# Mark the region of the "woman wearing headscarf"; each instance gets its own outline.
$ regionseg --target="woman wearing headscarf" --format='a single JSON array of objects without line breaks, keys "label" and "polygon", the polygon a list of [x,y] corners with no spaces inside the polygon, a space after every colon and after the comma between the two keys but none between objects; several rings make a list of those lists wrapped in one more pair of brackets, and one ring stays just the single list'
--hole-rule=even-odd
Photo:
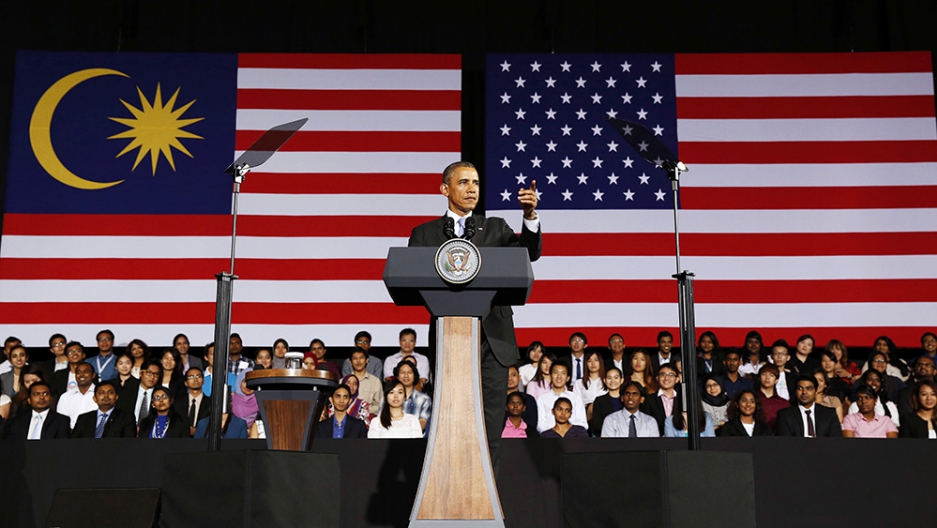
[{"label": "woman wearing headscarf", "polygon": [[[360,419],[365,422],[366,426],[370,427],[370,422],[374,415],[371,414],[369,402],[362,400],[359,396],[359,381],[355,374],[348,374],[341,379],[341,384],[347,385],[351,393],[351,401],[346,411],[349,416]],[[327,417],[331,417],[334,411],[332,405],[329,404]]]},{"label": "woman wearing headscarf", "polygon": [[702,393],[702,402],[703,410],[711,416],[715,429],[718,430],[727,420],[727,410],[729,399],[718,380],[716,375],[711,374],[706,377],[704,384],[704,389]]}]

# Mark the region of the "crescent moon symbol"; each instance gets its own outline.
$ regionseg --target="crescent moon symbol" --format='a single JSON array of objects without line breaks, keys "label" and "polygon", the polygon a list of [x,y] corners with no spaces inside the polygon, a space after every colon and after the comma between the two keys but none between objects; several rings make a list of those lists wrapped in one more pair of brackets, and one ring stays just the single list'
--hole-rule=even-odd
[{"label": "crescent moon symbol", "polygon": [[114,186],[123,182],[124,180],[109,182],[96,182],[84,179],[71,172],[58,158],[53,147],[50,134],[52,118],[55,111],[62,98],[73,88],[85,80],[106,75],[117,75],[130,78],[127,74],[111,69],[93,68],[78,71],[68,75],[55,82],[42,96],[37,103],[31,118],[29,129],[30,141],[34,153],[41,166],[54,178],[64,184],[75,188],[87,190],[99,190]]}]

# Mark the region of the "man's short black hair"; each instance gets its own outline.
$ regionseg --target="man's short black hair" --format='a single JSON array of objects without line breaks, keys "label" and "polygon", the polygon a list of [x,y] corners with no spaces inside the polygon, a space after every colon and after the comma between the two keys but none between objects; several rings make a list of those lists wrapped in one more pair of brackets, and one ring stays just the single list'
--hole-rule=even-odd
[{"label": "man's short black hair", "polygon": [[54,341],[59,338],[67,342],[67,338],[63,335],[59,333],[56,333],[49,337],[49,346],[52,347]]},{"label": "man's short black hair", "polygon": [[319,338],[314,338],[310,343],[309,345],[310,349],[317,343],[319,343],[323,348],[327,348],[323,341]]},{"label": "man's short black hair", "polygon": [[772,343],[771,348],[773,349],[777,347],[782,347],[789,351],[790,347],[786,340],[783,339],[779,339]]},{"label": "man's short black hair", "polygon": [[405,328],[400,331],[398,339],[402,339],[405,335],[413,335],[415,341],[417,337],[417,333],[415,329],[411,328]]},{"label": "man's short black hair", "polygon": [[798,386],[801,381],[809,381],[813,385],[815,390],[818,388],[818,382],[814,376],[809,374],[802,374],[797,377],[796,384]]},{"label": "man's short black hair", "polygon": [[366,338],[370,343],[372,340],[372,336],[369,332],[365,331],[360,331],[355,335],[354,339],[356,343],[360,338]]},{"label": "man's short black hair", "polygon": [[350,358],[356,353],[360,353],[364,354],[365,357],[368,358],[370,357],[368,351],[360,347],[355,347],[352,351],[349,357]]},{"label": "man's short black hair", "polygon": [[588,340],[585,334],[581,332],[578,331],[571,334],[568,342],[570,343],[572,342],[574,338],[578,337],[582,339],[584,344],[588,345]]},{"label": "man's short black hair", "polygon": [[667,369],[672,371],[673,373],[678,374],[680,374],[679,373],[674,365],[673,365],[668,362],[669,363],[662,363],[658,368],[658,374],[660,374],[663,370]]},{"label": "man's short black hair", "polygon": [[662,338],[665,337],[670,337],[672,341],[673,340],[673,336],[671,332],[664,330],[665,331],[660,331],[657,336],[657,342],[659,343]]},{"label": "man's short black hair", "polygon": [[868,385],[864,384],[860,384],[856,390],[856,395],[857,401],[860,394],[864,394],[871,397],[876,400],[878,399],[878,395],[874,389]]},{"label": "man's short black hair", "polygon": [[52,389],[51,387],[47,382],[39,380],[34,382],[30,385],[29,392],[30,397],[34,389],[38,386],[42,386],[46,387],[50,394],[52,393]]},{"label": "man's short black hair", "polygon": [[78,346],[80,350],[84,353],[85,352],[83,346],[80,342],[76,341],[69,341],[66,345],[65,347],[66,351],[70,348],[74,346]]},{"label": "man's short black hair", "polygon": [[741,354],[739,350],[730,348],[725,351],[724,358],[727,359],[729,355],[734,355],[738,357],[741,361]]},{"label": "man's short black hair", "polygon": [[118,388],[115,381],[110,380],[104,380],[97,384],[95,388],[95,395],[101,387],[107,386],[110,386],[115,392],[116,393],[118,392]]},{"label": "man's short black hair", "polygon": [[448,165],[444,170],[442,174],[442,184],[448,184],[449,180],[453,175],[457,169],[463,168],[467,168],[472,169],[477,171],[476,167],[472,163],[465,161],[457,161]]},{"label": "man's short black hair", "polygon": [[8,346],[9,344],[17,342],[21,342],[22,341],[18,338],[14,336],[8,336],[4,342],[4,347]]},{"label": "man's short black hair", "polygon": [[103,329],[96,334],[96,341],[99,340],[101,335],[103,334],[107,334],[109,335],[112,343],[115,337],[113,332],[109,329]]},{"label": "man's short black hair", "polygon": [[520,399],[523,404],[524,400],[522,395],[519,391],[515,390],[508,394],[506,400],[506,405],[510,403],[511,398],[515,396]]}]

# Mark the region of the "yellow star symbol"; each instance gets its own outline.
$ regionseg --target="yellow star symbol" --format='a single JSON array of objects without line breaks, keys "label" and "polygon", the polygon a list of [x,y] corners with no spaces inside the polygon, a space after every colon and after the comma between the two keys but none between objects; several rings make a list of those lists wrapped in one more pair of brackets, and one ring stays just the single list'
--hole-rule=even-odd
[{"label": "yellow star symbol", "polygon": [[155,174],[161,152],[175,172],[175,167],[171,147],[193,158],[193,156],[178,139],[205,139],[203,137],[181,129],[205,118],[179,119],[191,106],[195,100],[177,109],[173,109],[181,88],[178,88],[167,103],[163,106],[160,86],[158,83],[153,103],[148,101],[141,90],[137,87],[141,105],[139,109],[121,99],[121,103],[133,114],[134,118],[108,118],[131,128],[128,130],[107,138],[110,139],[133,139],[116,157],[120,157],[135,148],[139,149],[132,171],[136,168],[148,152],[151,157],[152,173]]}]

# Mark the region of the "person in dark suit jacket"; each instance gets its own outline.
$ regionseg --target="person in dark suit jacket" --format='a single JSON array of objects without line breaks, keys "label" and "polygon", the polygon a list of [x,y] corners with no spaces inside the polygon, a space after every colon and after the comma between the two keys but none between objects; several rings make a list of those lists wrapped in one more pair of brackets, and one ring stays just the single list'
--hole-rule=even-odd
[{"label": "person in dark suit jacket", "polygon": [[[176,397],[173,405],[176,413],[181,416],[185,417],[193,435],[199,421],[209,416],[211,412],[211,398],[203,394],[202,389],[204,382],[204,374],[200,367],[190,367],[186,373],[184,384],[187,390],[182,396]],[[196,402],[196,409],[195,416],[191,415],[193,398]]]},{"label": "person in dark suit jacket", "polygon": [[73,341],[66,344],[66,355],[68,359],[68,368],[57,371],[53,374],[50,382],[52,390],[57,397],[64,394],[68,389],[70,374],[73,378],[76,367],[85,361],[86,355],[81,343]]},{"label": "person in dark suit jacket", "polygon": [[35,416],[43,416],[39,439],[56,439],[69,437],[70,419],[52,409],[53,393],[49,384],[38,380],[31,385],[30,390],[29,403],[31,410],[18,413],[16,417],[6,425],[5,437],[17,440],[29,440],[31,429],[35,427]]},{"label": "person in dark suit jacket", "polygon": [[[412,247],[438,247],[447,240],[460,235],[480,247],[525,247],[532,262],[541,256],[542,242],[539,219],[535,210],[537,205],[536,182],[532,181],[530,189],[520,189],[518,199],[523,209],[524,221],[519,237],[502,218],[486,218],[472,213],[480,198],[480,182],[477,170],[471,163],[461,161],[450,164],[444,171],[440,191],[448,199],[448,210],[444,216],[416,227],[412,230],[408,245]],[[488,439],[492,460],[497,463],[497,448],[503,426],[503,408],[507,382],[507,367],[516,364],[519,357],[513,321],[513,311],[510,306],[493,306],[489,314],[482,321],[481,371],[484,408]],[[431,324],[430,347],[435,346],[435,325]],[[464,222],[464,234],[459,226],[459,222]]]},{"label": "person in dark suit jacket", "polygon": [[168,388],[162,386],[158,386],[153,389],[153,396],[149,415],[140,421],[138,437],[158,439],[167,438],[190,438],[192,435],[184,417],[178,415],[172,408],[173,399],[172,394]]},{"label": "person in dark suit jacket", "polygon": [[344,429],[342,438],[367,438],[367,427],[362,420],[352,417],[347,414],[347,409],[351,402],[351,390],[346,384],[340,384],[335,390],[329,399],[333,409],[333,415],[319,422],[315,434],[315,438],[333,438],[336,423],[342,424]]},{"label": "person in dark suit jacket", "polygon": [[[768,436],[774,436],[765,416],[765,411],[760,399],[753,390],[743,389],[733,397],[727,408],[727,421],[719,432],[719,436],[740,436],[745,437]],[[750,436],[744,425],[747,424],[753,426],[753,430]]]},{"label": "person in dark suit jacket", "polygon": [[106,417],[101,437],[106,438],[136,438],[136,421],[132,413],[125,412],[115,408],[118,397],[116,386],[111,381],[104,381],[95,387],[94,401],[99,405],[97,410],[81,414],[77,419],[75,427],[71,434],[71,438],[97,438],[96,429],[102,417]]},{"label": "person in dark suit jacket", "polygon": [[[807,436],[824,437],[842,437],[842,429],[835,410],[815,404],[818,383],[813,375],[806,374],[797,377],[796,396],[797,404],[778,412],[777,419],[777,436],[786,436],[803,437]],[[814,434],[810,435],[804,424],[805,411],[810,411],[814,427]]]},{"label": "person in dark suit jacket", "polygon": [[[668,363],[661,365],[661,370],[657,375],[660,388],[658,392],[652,393],[647,395],[641,407],[641,411],[655,418],[658,423],[661,436],[664,436],[664,423],[669,415],[666,411],[660,392],[667,392],[673,389],[674,400],[681,397],[680,395],[681,387],[675,385],[678,373],[676,367]],[[673,413],[673,405],[670,412]]]},{"label": "person in dark suit jacket", "polygon": [[922,379],[912,386],[914,390],[910,407],[912,411],[901,416],[901,424],[899,430],[899,437],[906,438],[930,438],[930,432],[937,430],[937,384],[934,380]]}]

